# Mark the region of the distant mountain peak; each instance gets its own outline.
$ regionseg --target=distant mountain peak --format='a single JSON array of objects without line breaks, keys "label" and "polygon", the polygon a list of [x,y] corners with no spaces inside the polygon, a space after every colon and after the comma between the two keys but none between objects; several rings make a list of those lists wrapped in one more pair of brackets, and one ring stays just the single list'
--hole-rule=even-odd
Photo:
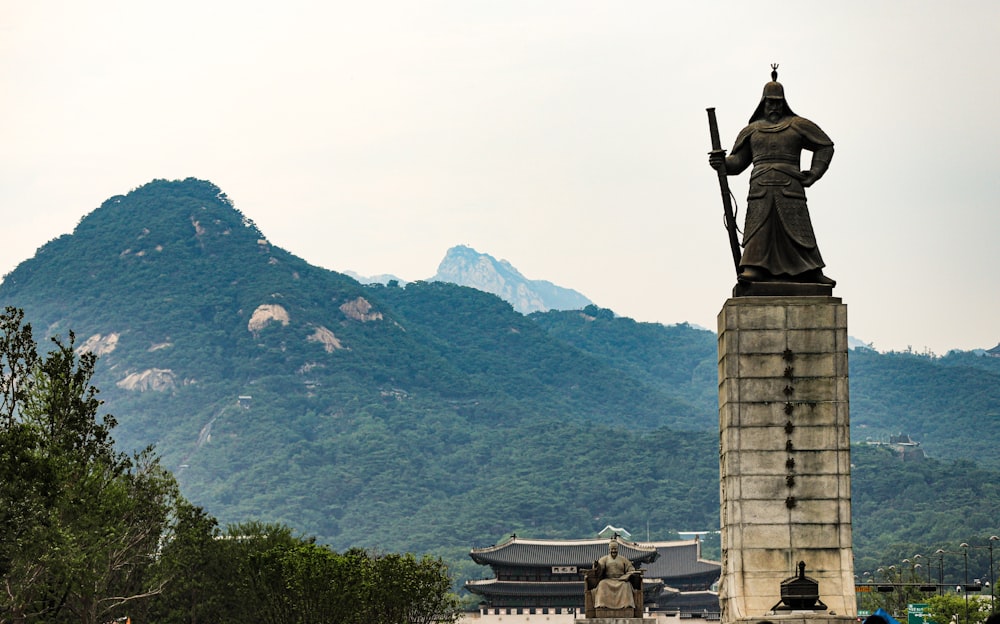
[{"label": "distant mountain peak", "polygon": [[448,282],[473,288],[496,295],[511,304],[515,310],[523,314],[540,311],[580,309],[594,303],[577,291],[559,286],[545,280],[531,280],[522,275],[508,260],[498,260],[491,256],[464,245],[459,245],[449,249],[430,281]]}]

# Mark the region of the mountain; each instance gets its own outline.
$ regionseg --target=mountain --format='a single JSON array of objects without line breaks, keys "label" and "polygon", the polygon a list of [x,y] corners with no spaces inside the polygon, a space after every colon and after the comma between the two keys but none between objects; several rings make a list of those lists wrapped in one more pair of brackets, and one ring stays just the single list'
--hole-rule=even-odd
[{"label": "mountain", "polygon": [[[568,538],[592,535],[606,525],[648,528],[651,539],[669,539],[673,531],[718,527],[718,464],[716,336],[691,326],[638,323],[596,306],[523,315],[496,295],[442,281],[364,285],[351,277],[314,266],[276,246],[213,183],[191,179],[153,182],[109,199],[81,220],[73,232],[49,242],[0,282],[0,304],[22,307],[38,338],[75,332],[77,346],[100,354],[95,381],[106,408],[120,423],[113,436],[124,450],[154,445],[177,476],[184,495],[224,523],[256,519],[285,523],[338,549],[364,547],[445,555],[461,579],[483,573],[466,557],[470,547],[493,543],[512,531],[526,536]],[[1000,399],[1000,359],[955,352],[942,357],[859,349],[851,353],[852,434],[857,442],[908,432],[927,450],[924,463],[905,463],[886,446],[860,444],[854,449],[855,537],[860,561],[872,561],[895,544],[950,540],[956,543],[1000,532],[994,512],[1000,503],[997,410]]]},{"label": "mountain", "polygon": [[515,310],[523,314],[539,311],[580,309],[593,303],[575,290],[564,288],[543,280],[528,280],[508,260],[499,260],[466,246],[457,246],[448,250],[431,281],[442,281],[478,289],[498,296],[512,305]]},{"label": "mountain", "polygon": [[[518,526],[562,527],[566,535],[589,533],[598,518],[628,513],[647,519],[641,500],[665,499],[651,519],[662,527],[714,524],[717,502],[711,489],[685,510],[665,503],[688,486],[680,476],[712,469],[692,465],[699,454],[648,459],[677,479],[663,479],[654,490],[611,505],[602,495],[620,476],[598,472],[580,475],[578,482],[536,509],[536,502],[569,452],[575,463],[598,465],[609,435],[636,452],[652,452],[644,437],[694,410],[678,396],[625,375],[608,362],[563,343],[494,295],[444,282],[367,287],[342,274],[315,267],[276,246],[211,183],[190,179],[181,181],[158,180],[108,200],[81,221],[73,233],[51,241],[6,277],[0,288],[0,302],[21,307],[41,335],[76,333],[80,345],[101,355],[95,383],[120,424],[115,437],[125,449],[153,444],[176,471],[185,494],[225,522],[260,516],[298,526],[332,545],[417,549],[485,543]],[[660,442],[680,446],[699,445],[711,456],[712,439],[663,431]]]},{"label": "mountain", "polygon": [[363,276],[352,270],[346,270],[342,272],[363,284],[374,284],[387,285],[391,282],[396,282],[399,286],[404,286],[408,283],[394,274],[381,274],[373,276]]}]

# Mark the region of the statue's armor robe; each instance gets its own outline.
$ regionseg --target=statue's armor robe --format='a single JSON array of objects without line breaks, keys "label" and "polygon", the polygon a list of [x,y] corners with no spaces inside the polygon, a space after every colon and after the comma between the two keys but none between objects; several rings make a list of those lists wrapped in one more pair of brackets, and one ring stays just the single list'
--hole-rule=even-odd
[{"label": "statue's armor robe", "polygon": [[594,603],[595,607],[615,609],[634,607],[632,587],[628,580],[620,578],[635,570],[630,560],[620,554],[614,558],[607,554],[599,559],[597,563],[599,583],[593,591]]},{"label": "statue's armor robe", "polygon": [[[806,202],[806,196],[801,181],[800,157],[803,149],[813,151],[813,171],[819,161],[821,175],[832,158],[833,142],[815,123],[801,117],[790,116],[775,124],[763,119],[754,121],[739,134],[731,153],[748,164],[753,163],[745,219],[741,265],[761,267],[773,274],[794,276],[825,266],[817,245]],[[749,150],[748,159],[744,151]]]}]

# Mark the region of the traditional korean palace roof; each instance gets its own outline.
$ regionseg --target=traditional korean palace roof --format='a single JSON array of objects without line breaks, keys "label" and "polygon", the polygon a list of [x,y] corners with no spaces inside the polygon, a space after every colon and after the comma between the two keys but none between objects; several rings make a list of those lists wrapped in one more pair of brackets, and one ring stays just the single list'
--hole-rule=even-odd
[{"label": "traditional korean palace roof", "polygon": [[[568,597],[583,602],[583,585],[581,580],[567,581],[503,581],[496,579],[468,580],[464,586],[470,592],[487,597],[501,596],[506,597]],[[663,581],[659,579],[644,579],[643,584],[644,594],[655,596],[664,588]],[[677,590],[667,588],[667,591],[678,594]]]},{"label": "traditional korean palace roof", "polygon": [[659,554],[657,559],[645,566],[645,578],[662,578],[666,579],[711,574],[718,576],[721,572],[721,563],[707,560],[700,558],[700,542],[696,539],[690,540],[659,542],[655,542],[643,545],[655,547]]},{"label": "traditional korean palace roof", "polygon": [[[514,536],[502,544],[472,550],[470,556],[477,564],[493,566],[524,566],[528,567],[575,566],[582,568],[590,568],[594,561],[607,554],[610,541],[606,539],[564,540],[543,540],[518,538]],[[636,565],[653,563],[658,558],[659,554],[655,546],[626,542],[617,537],[620,556],[624,556]]]}]

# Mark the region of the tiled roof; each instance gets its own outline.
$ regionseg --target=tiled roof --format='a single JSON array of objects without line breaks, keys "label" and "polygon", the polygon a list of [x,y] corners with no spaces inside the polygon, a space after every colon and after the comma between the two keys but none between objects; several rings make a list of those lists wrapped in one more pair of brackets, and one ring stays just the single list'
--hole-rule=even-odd
[{"label": "tiled roof", "polygon": [[[590,568],[594,561],[607,554],[609,541],[604,539],[572,540],[535,540],[512,537],[505,543],[485,548],[473,549],[469,556],[480,565],[501,566],[577,566],[583,568]],[[631,542],[625,542],[619,539],[619,555],[627,558],[637,566],[651,562],[659,556],[655,547]]]},{"label": "tiled roof", "polygon": [[[502,581],[495,579],[485,579],[483,580],[470,580],[465,583],[465,588],[472,593],[485,596],[540,596],[553,597],[570,596],[583,598],[584,586],[582,581],[557,582],[549,581]],[[661,579],[643,579],[643,594],[656,596],[664,585]]]},{"label": "tiled roof", "polygon": [[700,549],[699,540],[684,540],[682,541],[654,542],[643,545],[655,547],[659,554],[658,558],[646,566],[645,578],[662,578],[666,579],[714,573],[718,575],[721,571],[721,563],[699,559]]},{"label": "tiled roof", "polygon": [[686,612],[704,610],[711,612],[719,610],[718,594],[710,591],[697,591],[695,592],[686,592],[661,598],[657,603],[665,609]]}]

